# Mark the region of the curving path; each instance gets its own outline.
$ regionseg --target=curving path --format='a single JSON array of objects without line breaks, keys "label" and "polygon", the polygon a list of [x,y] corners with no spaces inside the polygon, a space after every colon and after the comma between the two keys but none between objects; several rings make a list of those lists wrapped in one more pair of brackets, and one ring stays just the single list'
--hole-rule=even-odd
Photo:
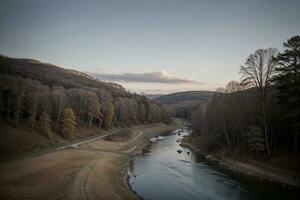
[{"label": "curving path", "polygon": [[[123,199],[115,190],[115,186],[112,185],[110,180],[112,171],[117,171],[119,166],[115,164],[123,156],[132,152],[137,148],[134,143],[143,133],[147,128],[160,127],[156,124],[152,126],[140,127],[135,128],[139,133],[129,141],[125,142],[111,142],[103,140],[104,137],[117,133],[117,130],[107,134],[80,142],[68,145],[58,148],[53,151],[44,154],[23,159],[5,162],[0,164],[0,199],[41,199],[45,200],[60,199]],[[134,199],[136,198],[133,194],[131,197]],[[124,150],[125,146],[129,148]]]}]

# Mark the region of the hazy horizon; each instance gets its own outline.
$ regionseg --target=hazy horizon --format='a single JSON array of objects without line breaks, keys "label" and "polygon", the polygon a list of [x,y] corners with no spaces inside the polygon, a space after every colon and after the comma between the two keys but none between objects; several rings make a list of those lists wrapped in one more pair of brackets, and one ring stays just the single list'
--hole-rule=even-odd
[{"label": "hazy horizon", "polygon": [[14,57],[31,58],[54,64],[62,67],[74,69],[91,74],[102,80],[116,82],[133,92],[158,93],[166,93],[193,90],[214,90],[232,80],[238,80],[239,76],[238,72],[239,66],[243,64],[249,54],[260,48],[274,47],[282,50],[282,44],[287,38],[300,33],[299,18],[300,1],[293,0],[283,1],[273,0],[233,1],[171,1],[167,0],[159,1],[140,1],[136,0],[120,1],[79,1],[75,0],[53,1],[39,1],[35,0],[13,1],[0,0],[0,25],[2,29],[0,33],[0,53],[7,56]]}]

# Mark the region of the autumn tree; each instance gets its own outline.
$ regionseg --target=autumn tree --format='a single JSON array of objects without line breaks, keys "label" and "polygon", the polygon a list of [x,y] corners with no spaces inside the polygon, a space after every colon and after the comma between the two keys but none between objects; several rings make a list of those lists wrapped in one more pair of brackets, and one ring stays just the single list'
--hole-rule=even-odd
[{"label": "autumn tree", "polygon": [[78,122],[82,121],[81,120],[81,115],[83,104],[81,92],[82,89],[76,88],[71,88],[73,89],[68,89],[66,92],[68,97],[70,100],[70,104],[73,110],[77,117]]},{"label": "autumn tree", "polygon": [[116,119],[119,124],[123,124],[128,125],[130,124],[129,118],[128,114],[129,116],[129,112],[128,108],[129,110],[126,100],[123,98],[117,97],[115,100],[115,107]]},{"label": "autumn tree", "polygon": [[107,128],[112,125],[115,111],[114,106],[111,102],[105,102],[103,106],[104,120],[104,127]]},{"label": "autumn tree", "polygon": [[46,111],[43,111],[41,115],[39,117],[39,131],[48,138],[51,138],[52,133],[51,128],[51,119],[49,115]]},{"label": "autumn tree", "polygon": [[63,136],[67,138],[71,138],[73,135],[74,130],[76,125],[76,118],[75,114],[71,108],[65,108],[63,111],[61,121],[61,132]]},{"label": "autumn tree", "polygon": [[101,105],[102,105],[101,110],[101,114],[103,118],[103,125],[106,129],[107,128],[112,124],[115,112],[115,109],[113,103],[113,98],[111,92],[105,89],[99,89],[94,92],[98,95]]},{"label": "autumn tree", "polygon": [[99,120],[101,116],[100,117],[101,111],[101,109],[102,105],[100,104],[98,96],[93,92],[92,91],[88,91],[87,94],[87,113],[89,121],[89,126],[91,127],[94,118]]}]

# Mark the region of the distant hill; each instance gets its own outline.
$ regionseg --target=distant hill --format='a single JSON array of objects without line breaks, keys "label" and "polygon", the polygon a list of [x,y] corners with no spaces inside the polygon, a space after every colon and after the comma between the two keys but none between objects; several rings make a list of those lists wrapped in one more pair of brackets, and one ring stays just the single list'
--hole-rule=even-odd
[{"label": "distant hill", "polygon": [[74,138],[80,138],[93,135],[104,129],[144,124],[163,123],[173,123],[168,108],[158,102],[149,99],[144,96],[130,93],[124,89],[121,85],[109,82],[104,82],[86,74],[72,69],[66,69],[50,64],[31,59],[11,58],[0,55],[0,130],[6,130],[0,132],[0,154],[14,153],[32,150],[40,147],[43,148],[61,142],[65,142]]},{"label": "distant hill", "polygon": [[189,118],[191,113],[199,103],[204,103],[209,101],[212,96],[214,92],[212,91],[188,91],[186,92],[180,92],[164,95],[163,95],[153,98],[153,100],[166,105],[172,110],[173,110],[174,114],[176,117]]},{"label": "distant hill", "polygon": [[8,74],[16,76],[20,76],[24,78],[29,78],[35,80],[37,80],[43,84],[50,86],[48,87],[62,86],[66,88],[102,88],[108,90],[114,94],[119,93],[123,95],[128,92],[120,85],[115,83],[109,82],[100,81],[89,75],[72,69],[66,69],[52,64],[46,63],[36,60],[31,59],[15,58],[0,56],[0,74]]},{"label": "distant hill", "polygon": [[163,94],[149,94],[143,93],[140,95],[143,95],[152,100],[159,97],[165,95]]},{"label": "distant hill", "polygon": [[212,91],[188,91],[186,92],[181,92],[173,93],[165,95],[161,95],[153,99],[155,99],[155,100],[168,105],[175,104],[180,104],[184,102],[202,102],[207,100],[212,96],[214,92]]}]

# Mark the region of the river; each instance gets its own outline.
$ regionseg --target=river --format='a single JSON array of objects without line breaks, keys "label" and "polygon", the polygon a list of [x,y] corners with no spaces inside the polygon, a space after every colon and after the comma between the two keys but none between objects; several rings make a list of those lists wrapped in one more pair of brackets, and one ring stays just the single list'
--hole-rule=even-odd
[{"label": "river", "polygon": [[[225,169],[206,163],[204,159],[199,158],[188,149],[180,146],[180,141],[183,134],[177,135],[173,135],[165,137],[166,138],[153,144],[149,153],[137,156],[133,160],[128,170],[129,177],[129,183],[132,189],[142,198],[146,200],[192,200],[196,199],[203,200],[234,199],[262,199],[266,200],[270,199],[298,199],[300,193],[296,190],[272,183],[260,181],[255,179],[235,174]],[[177,150],[183,151],[179,154]]]}]

